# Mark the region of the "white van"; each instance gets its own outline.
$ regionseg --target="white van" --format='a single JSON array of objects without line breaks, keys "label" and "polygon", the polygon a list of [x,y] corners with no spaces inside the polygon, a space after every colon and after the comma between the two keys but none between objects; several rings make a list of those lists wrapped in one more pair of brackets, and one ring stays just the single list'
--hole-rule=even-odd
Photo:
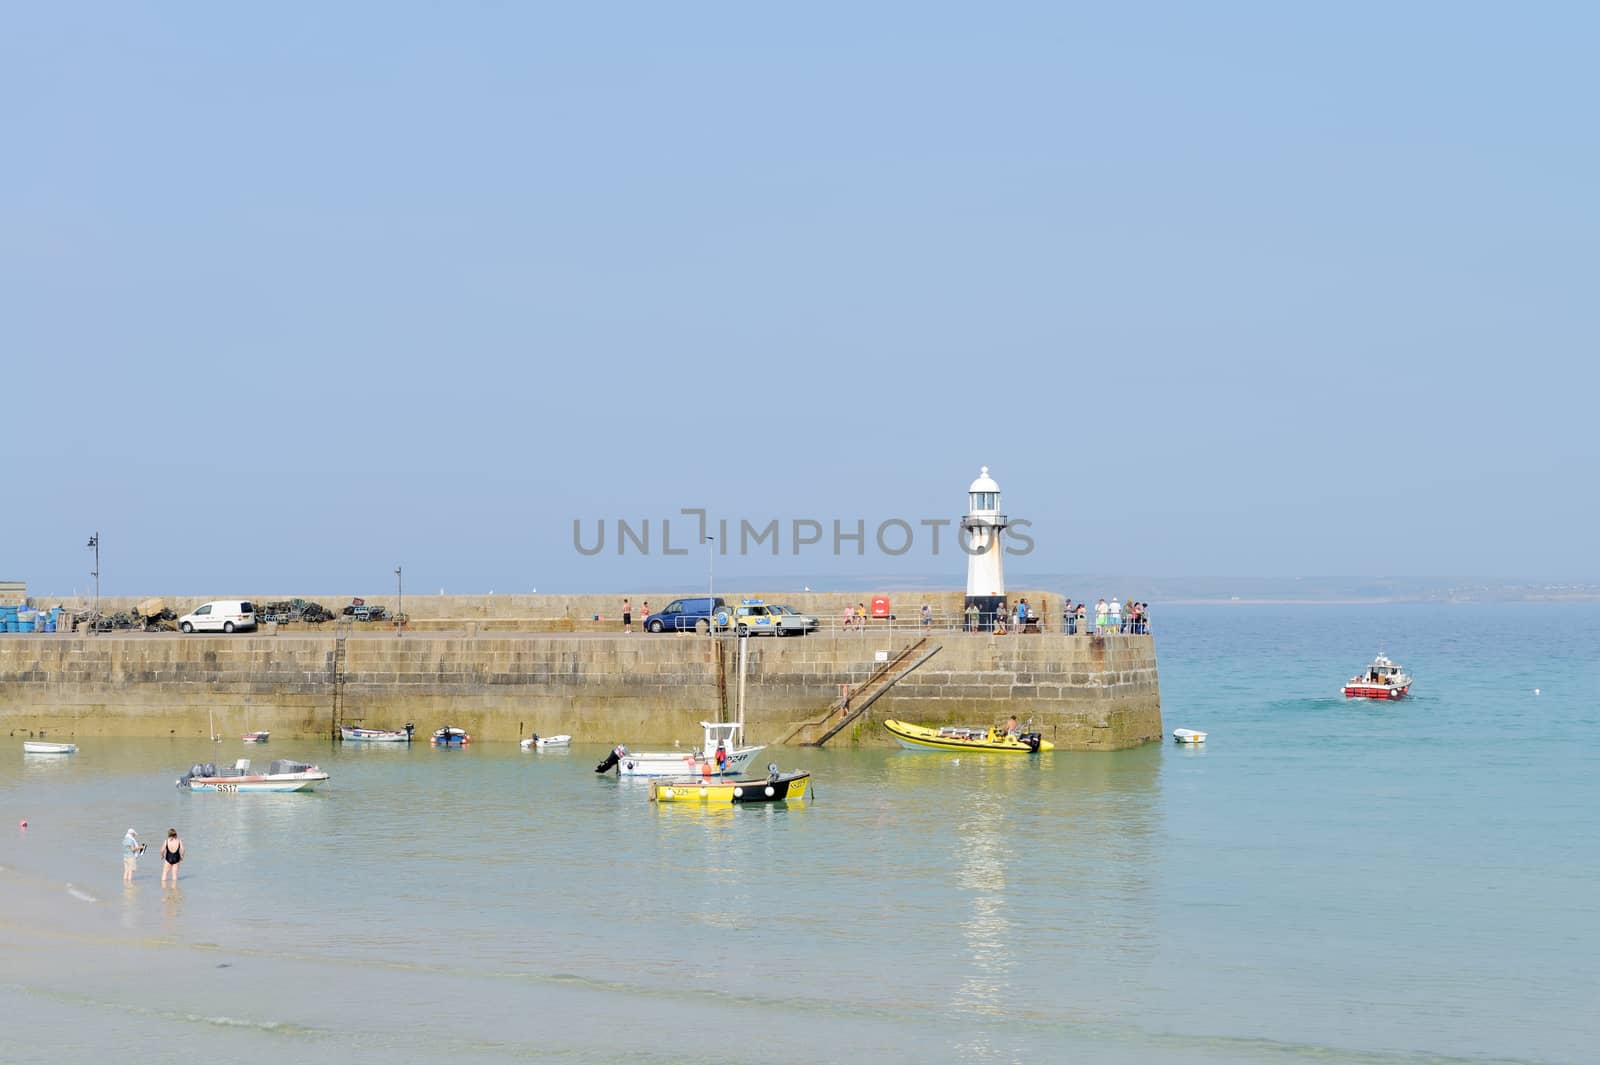
[{"label": "white van", "polygon": [[255,629],[257,624],[253,601],[223,600],[204,603],[188,614],[179,619],[179,629],[185,633],[200,631],[219,631],[228,633]]}]

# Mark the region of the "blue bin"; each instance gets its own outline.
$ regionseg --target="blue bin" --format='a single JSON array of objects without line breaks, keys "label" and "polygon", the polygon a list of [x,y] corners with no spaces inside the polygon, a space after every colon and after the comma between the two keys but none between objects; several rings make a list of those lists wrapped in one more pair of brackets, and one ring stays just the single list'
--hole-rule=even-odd
[{"label": "blue bin", "polygon": [[25,633],[31,633],[35,631],[35,622],[32,618],[28,620],[16,622],[14,631]]},{"label": "blue bin", "polygon": [[53,617],[44,622],[44,631],[47,633],[55,633],[57,630],[57,622]]}]

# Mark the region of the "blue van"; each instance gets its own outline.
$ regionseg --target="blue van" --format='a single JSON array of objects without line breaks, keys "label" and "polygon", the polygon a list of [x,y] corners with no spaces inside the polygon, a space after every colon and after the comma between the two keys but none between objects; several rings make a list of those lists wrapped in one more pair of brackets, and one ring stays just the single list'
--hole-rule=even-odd
[{"label": "blue van", "polygon": [[658,612],[652,613],[645,623],[646,631],[653,633],[692,631],[709,632],[715,614],[728,615],[726,604],[722,597],[698,596],[674,599]]}]

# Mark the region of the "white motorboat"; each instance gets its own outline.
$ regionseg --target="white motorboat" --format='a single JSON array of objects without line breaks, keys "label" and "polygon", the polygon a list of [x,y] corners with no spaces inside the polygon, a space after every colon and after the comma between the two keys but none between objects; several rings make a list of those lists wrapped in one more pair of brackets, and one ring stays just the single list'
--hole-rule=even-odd
[{"label": "white motorboat", "polygon": [[534,749],[540,750],[569,747],[571,743],[571,736],[566,734],[550,736],[541,736],[535,734],[520,741],[521,748],[525,750]]},{"label": "white motorboat", "polygon": [[78,752],[77,744],[38,741],[24,741],[23,747],[24,753],[35,754],[70,754]]},{"label": "white motorboat", "polygon": [[177,781],[178,787],[197,792],[247,793],[264,793],[310,791],[318,784],[329,780],[329,774],[312,764],[291,760],[276,760],[270,763],[268,771],[262,774],[252,773],[250,759],[238,759],[231,772],[221,773],[211,763],[194,765],[188,774]]},{"label": "white motorboat", "polygon": [[1398,700],[1408,695],[1413,678],[1381,652],[1377,656],[1364,672],[1353,677],[1340,689],[1346,698],[1361,698],[1383,700]]},{"label": "white motorboat", "polygon": [[765,746],[742,745],[742,726],[736,722],[720,723],[701,721],[705,739],[699,748],[646,752],[632,752],[620,744],[596,768],[596,772],[603,773],[613,769],[622,776],[671,777],[725,777],[742,775]]},{"label": "white motorboat", "polygon": [[1183,728],[1176,728],[1172,733],[1174,740],[1179,743],[1190,744],[1200,744],[1206,741],[1207,736],[1206,732]]}]

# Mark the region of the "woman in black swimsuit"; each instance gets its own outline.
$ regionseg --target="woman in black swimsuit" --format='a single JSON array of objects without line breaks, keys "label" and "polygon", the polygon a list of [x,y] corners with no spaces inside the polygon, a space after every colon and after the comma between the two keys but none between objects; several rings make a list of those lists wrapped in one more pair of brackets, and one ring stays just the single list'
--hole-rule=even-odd
[{"label": "woman in black swimsuit", "polygon": [[176,883],[178,876],[178,866],[184,858],[184,846],[177,833],[176,828],[170,828],[167,839],[163,842],[161,856],[163,861],[162,882],[165,883],[170,878],[172,882]]}]

